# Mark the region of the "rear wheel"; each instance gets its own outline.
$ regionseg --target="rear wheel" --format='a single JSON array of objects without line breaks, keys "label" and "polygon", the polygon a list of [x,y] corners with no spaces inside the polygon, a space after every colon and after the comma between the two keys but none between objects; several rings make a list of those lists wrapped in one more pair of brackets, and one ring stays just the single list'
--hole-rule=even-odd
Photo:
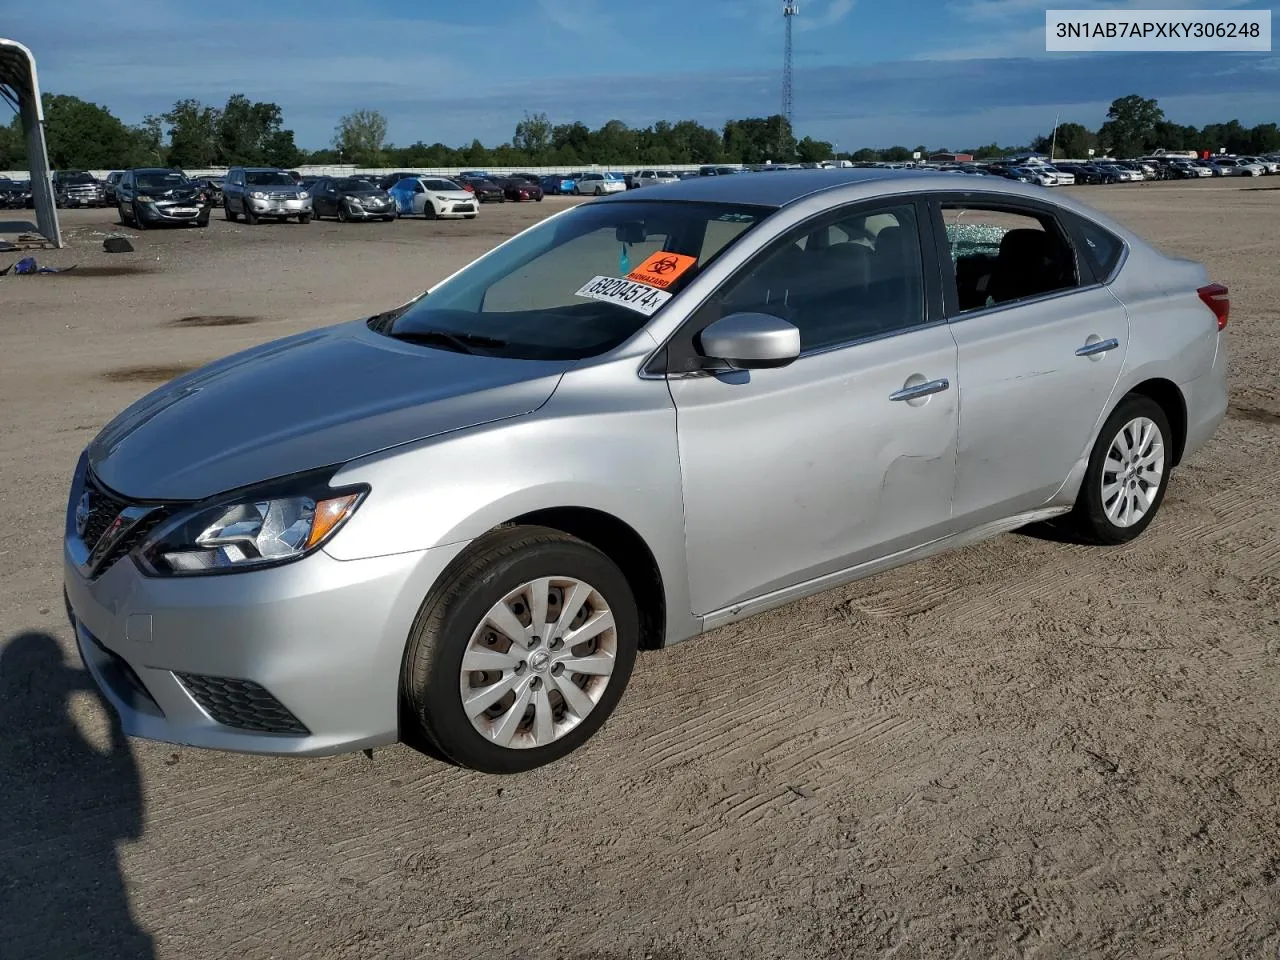
[{"label": "rear wheel", "polygon": [[1162,503],[1169,479],[1173,438],[1168,420],[1162,408],[1149,397],[1132,394],[1123,399],[1105,423],[1095,444],[1075,507],[1067,519],[1068,526],[1081,538],[1090,542],[1108,545],[1122,544],[1137,538],[1153,520]]},{"label": "rear wheel", "polygon": [[639,618],[633,591],[616,565],[593,546],[557,531],[538,527],[511,527],[490,533],[451,566],[419,611],[407,649],[402,682],[409,713],[427,740],[453,762],[489,773],[515,773],[547,764],[572,752],[601,727],[622,696],[634,663],[639,637]]}]

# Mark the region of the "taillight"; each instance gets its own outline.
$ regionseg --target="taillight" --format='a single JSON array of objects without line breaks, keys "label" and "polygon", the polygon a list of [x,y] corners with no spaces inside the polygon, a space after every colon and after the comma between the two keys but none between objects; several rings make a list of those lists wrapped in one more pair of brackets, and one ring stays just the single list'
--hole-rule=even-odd
[{"label": "taillight", "polygon": [[1230,303],[1229,290],[1227,286],[1219,283],[1213,283],[1197,289],[1200,298],[1216,317],[1219,331],[1224,329],[1229,319]]}]

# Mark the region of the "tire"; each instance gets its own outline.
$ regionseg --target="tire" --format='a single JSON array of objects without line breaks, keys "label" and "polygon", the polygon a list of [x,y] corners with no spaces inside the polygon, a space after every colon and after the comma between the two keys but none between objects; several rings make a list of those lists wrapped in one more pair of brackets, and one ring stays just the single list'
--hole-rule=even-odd
[{"label": "tire", "polygon": [[205,216],[199,218],[195,221],[195,225],[199,228],[208,228],[210,218],[207,213]]},{"label": "tire", "polygon": [[244,217],[247,224],[252,225],[259,225],[260,219],[256,213],[254,213],[250,204],[247,200],[242,201]]},{"label": "tire", "polygon": [[121,203],[118,203],[117,207],[119,223],[123,226],[127,226],[130,222],[127,215],[125,206]]},{"label": "tire", "polygon": [[435,209],[434,204],[428,201],[429,202],[424,203],[423,216],[425,220],[434,220],[438,218],[437,213]]},{"label": "tire", "polygon": [[143,217],[138,212],[136,206],[132,206],[131,211],[135,227],[140,231],[149,228]]},{"label": "tire", "polygon": [[[640,633],[638,610],[632,589],[617,566],[596,548],[558,531],[532,526],[502,528],[480,539],[448,568],[420,608],[408,642],[401,679],[406,711],[423,738],[456,764],[493,774],[513,774],[558,760],[583,744],[603,725],[622,696],[634,664]],[[512,595],[540,579],[552,579],[545,622],[550,627],[568,590],[581,596],[579,618],[589,614],[588,604],[602,603],[612,614],[614,626],[588,642],[612,649],[611,671],[577,683],[567,677],[586,675],[563,669],[557,658],[572,658],[569,662],[609,664],[609,658],[579,644],[576,655],[549,635],[527,647],[513,643],[499,628],[482,631],[491,610],[501,609],[513,618],[532,617],[524,595]],[[469,691],[507,692],[473,722],[463,705],[463,682]],[[493,663],[487,670],[462,669],[467,654]],[[526,706],[516,707],[506,697],[526,698],[534,708],[533,719],[525,723]],[[575,688],[571,699],[581,705],[576,716],[561,690]],[[534,724],[537,716],[548,717],[554,726],[540,728]],[[518,746],[500,745],[504,728]],[[562,588],[553,582],[561,577],[567,581]]]},{"label": "tire", "polygon": [[344,203],[339,203],[337,209],[337,218],[339,222],[346,223],[350,222],[350,216]]},{"label": "tire", "polygon": [[230,209],[229,205],[224,200],[223,207],[224,219],[230,222],[236,222],[238,219],[238,215]]},{"label": "tire", "polygon": [[536,198],[536,202],[540,202],[539,203],[543,201],[543,196],[539,196]]},{"label": "tire", "polygon": [[472,220],[476,219],[478,215],[474,213],[465,215],[465,219]]},{"label": "tire", "polygon": [[304,225],[310,223],[312,216],[311,214],[298,214],[298,223]]},{"label": "tire", "polygon": [[[1169,479],[1174,438],[1166,414],[1154,400],[1140,394],[1130,394],[1121,401],[1105,422],[1095,443],[1076,504],[1066,523],[1073,533],[1086,542],[1105,545],[1119,545],[1135,539],[1150,525],[1162,504]],[[1123,451],[1131,442],[1141,444],[1136,458]],[[1141,505],[1145,498],[1147,508],[1134,521],[1134,504]],[[1134,462],[1147,465],[1127,474],[1125,464]],[[1111,490],[1118,482],[1119,496],[1104,494],[1104,481]],[[1157,432],[1153,437],[1148,431],[1152,426]]]}]

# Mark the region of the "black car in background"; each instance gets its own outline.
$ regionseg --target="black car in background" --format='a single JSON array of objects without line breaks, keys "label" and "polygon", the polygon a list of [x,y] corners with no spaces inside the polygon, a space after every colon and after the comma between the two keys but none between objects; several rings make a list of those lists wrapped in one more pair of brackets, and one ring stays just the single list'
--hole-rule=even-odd
[{"label": "black car in background", "polygon": [[376,185],[381,189],[386,190],[393,186],[401,180],[420,176],[421,174],[414,172],[396,172],[382,177],[378,180]]},{"label": "black car in background", "polygon": [[505,189],[502,185],[490,179],[474,176],[463,175],[452,179],[460,185],[474,193],[478,202],[505,202],[507,198]]},{"label": "black car in background", "polygon": [[60,171],[55,173],[53,183],[54,189],[55,205],[60,208],[81,207],[99,207],[107,205],[105,185],[86,171]]},{"label": "black car in background", "polygon": [[116,171],[108,174],[103,181],[104,192],[107,205],[115,205],[117,201],[116,192],[116,185],[123,174],[123,171]]},{"label": "black car in background", "polygon": [[342,222],[356,220],[377,219],[391,221],[397,218],[396,204],[386,190],[379,187],[370,180],[358,177],[321,177],[308,188],[312,196],[313,216],[317,219],[332,215]]},{"label": "black car in background", "polygon": [[34,207],[33,195],[30,181],[19,181],[5,178],[0,180],[0,209],[29,209]]},{"label": "black car in background", "polygon": [[189,181],[181,172],[160,168],[134,168],[123,172],[116,185],[117,209],[121,223],[143,229],[168,223],[193,223],[198,227],[206,227],[209,221],[211,206],[207,195],[196,182]]},{"label": "black car in background", "polygon": [[217,207],[222,205],[223,200],[222,195],[223,178],[218,176],[203,176],[192,178],[191,182],[197,185],[206,195],[211,206]]}]

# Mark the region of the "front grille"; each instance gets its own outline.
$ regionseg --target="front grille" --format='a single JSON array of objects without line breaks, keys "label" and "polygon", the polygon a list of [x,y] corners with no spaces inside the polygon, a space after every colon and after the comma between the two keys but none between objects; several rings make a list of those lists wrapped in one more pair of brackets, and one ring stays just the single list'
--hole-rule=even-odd
[{"label": "front grille", "polygon": [[265,733],[305,736],[310,734],[308,728],[262,686],[252,681],[183,673],[174,674],[205,712],[218,723],[231,727]]},{"label": "front grille", "polygon": [[[125,500],[103,486],[90,472],[86,477],[86,485],[84,491],[89,496],[89,514],[81,539],[91,555],[120,513],[135,505]],[[170,509],[157,506],[137,521],[114,541],[94,563],[90,576],[94,579],[139,546],[153,529],[170,515]]]}]

